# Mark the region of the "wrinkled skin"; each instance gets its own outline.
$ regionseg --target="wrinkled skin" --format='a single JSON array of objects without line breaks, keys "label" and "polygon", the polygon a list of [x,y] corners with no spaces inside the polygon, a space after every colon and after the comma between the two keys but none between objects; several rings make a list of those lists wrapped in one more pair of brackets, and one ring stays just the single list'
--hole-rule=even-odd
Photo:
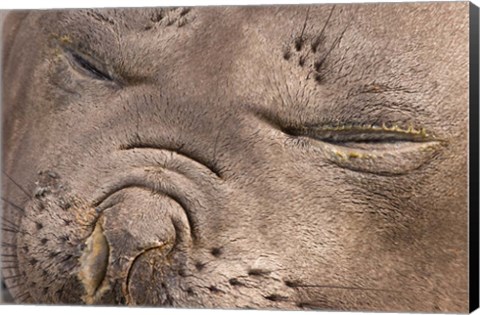
[{"label": "wrinkled skin", "polygon": [[17,303],[120,304],[183,307],[315,309],[467,312],[467,266],[468,3],[462,3],[288,6],[44,11],[10,13],[4,26],[3,115],[3,277]]}]

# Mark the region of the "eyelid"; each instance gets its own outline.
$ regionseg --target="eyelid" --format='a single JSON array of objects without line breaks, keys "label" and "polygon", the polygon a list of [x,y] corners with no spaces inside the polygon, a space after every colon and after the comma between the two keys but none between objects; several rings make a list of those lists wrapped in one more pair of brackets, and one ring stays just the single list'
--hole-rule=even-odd
[{"label": "eyelid", "polygon": [[427,132],[424,128],[419,129],[414,127],[402,128],[395,125],[391,127],[366,125],[361,126],[344,125],[346,126],[310,126],[293,129],[287,129],[286,132],[305,145],[301,145],[314,151],[328,161],[340,167],[360,172],[388,176],[392,176],[406,174],[419,168],[434,158],[445,142]]},{"label": "eyelid", "polygon": [[423,142],[438,140],[435,136],[427,132],[425,128],[416,128],[411,125],[407,128],[403,128],[396,125],[389,127],[384,124],[382,126],[372,125],[350,125],[328,126],[310,126],[298,128],[287,128],[285,132],[294,136],[307,136],[319,140],[333,143],[350,142],[391,142],[400,141]]},{"label": "eyelid", "polygon": [[389,144],[389,149],[384,148],[377,150],[368,150],[355,148],[323,142],[316,141],[313,145],[320,149],[327,160],[337,165],[351,170],[387,176],[398,175],[403,175],[420,168],[435,157],[443,143],[437,141],[423,142],[412,142],[399,145]]},{"label": "eyelid", "polygon": [[83,72],[84,74],[94,78],[98,80],[114,82],[115,80],[108,69],[100,62],[96,60],[92,57],[79,51],[73,48],[69,45],[61,45],[64,50],[71,65],[79,71]]},{"label": "eyelid", "polygon": [[113,79],[108,73],[103,71],[98,68],[100,67],[94,63],[97,63],[90,60],[89,59],[89,58],[75,52],[70,52],[71,56],[72,57],[74,62],[84,70],[98,79],[103,80],[113,81]]}]

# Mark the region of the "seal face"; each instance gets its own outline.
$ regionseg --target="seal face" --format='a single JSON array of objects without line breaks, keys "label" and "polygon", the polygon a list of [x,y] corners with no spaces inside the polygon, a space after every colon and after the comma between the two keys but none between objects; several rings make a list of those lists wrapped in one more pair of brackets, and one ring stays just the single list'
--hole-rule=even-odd
[{"label": "seal face", "polygon": [[116,304],[188,307],[310,309],[465,312],[468,308],[467,269],[468,3],[394,4],[77,10],[12,12],[5,21],[3,64],[3,214],[2,274],[8,288],[17,303]]}]

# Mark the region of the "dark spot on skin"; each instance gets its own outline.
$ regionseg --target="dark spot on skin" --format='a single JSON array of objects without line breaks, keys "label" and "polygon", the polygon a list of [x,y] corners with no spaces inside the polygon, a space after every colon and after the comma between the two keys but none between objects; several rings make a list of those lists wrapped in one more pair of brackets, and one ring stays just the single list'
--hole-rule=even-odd
[{"label": "dark spot on skin", "polygon": [[42,276],[45,277],[49,274],[48,273],[46,270],[42,270]]},{"label": "dark spot on skin", "polygon": [[306,58],[305,56],[301,56],[299,59],[299,66],[303,67],[305,63]]},{"label": "dark spot on skin", "polygon": [[48,241],[48,239],[44,238],[42,238],[40,242],[41,242],[42,245],[45,245]]},{"label": "dark spot on skin", "polygon": [[62,236],[59,238],[62,243],[65,243],[70,240],[69,237],[70,236],[65,235],[63,236]]},{"label": "dark spot on skin", "polygon": [[43,228],[43,224],[39,222],[36,222],[36,226],[37,230],[39,230]]},{"label": "dark spot on skin", "polygon": [[43,293],[43,295],[47,295],[49,288],[48,287],[44,287],[42,291]]},{"label": "dark spot on skin", "polygon": [[184,277],[186,276],[186,273],[184,269],[179,269],[177,272],[179,276]]},{"label": "dark spot on skin", "polygon": [[209,286],[211,287],[207,288],[211,291],[209,292],[216,293],[220,292],[220,291],[217,287],[213,286]]},{"label": "dark spot on skin", "polygon": [[244,285],[236,278],[232,278],[230,279],[229,280],[229,284],[233,286],[239,286]]},{"label": "dark spot on skin", "polygon": [[29,249],[27,245],[26,245],[22,247],[22,249],[25,253],[29,253]]},{"label": "dark spot on skin", "polygon": [[251,269],[248,271],[248,275],[251,276],[261,276],[270,274],[270,272],[269,270],[259,269]]},{"label": "dark spot on skin", "polygon": [[37,265],[35,264],[39,261],[37,259],[33,258],[29,260],[29,262],[32,266]]},{"label": "dark spot on skin", "polygon": [[65,262],[69,260],[73,257],[73,256],[69,254],[67,255],[66,255],[62,261]]},{"label": "dark spot on skin", "polygon": [[303,48],[304,40],[302,37],[297,37],[294,42],[294,46],[296,50],[296,51],[300,51]]},{"label": "dark spot on skin", "polygon": [[203,269],[205,266],[205,264],[200,262],[196,262],[195,265],[195,267],[197,270],[198,271],[204,270]]},{"label": "dark spot on skin", "polygon": [[73,221],[64,219],[63,221],[64,221],[65,226],[69,226],[72,222]]},{"label": "dark spot on skin", "polygon": [[193,294],[194,296],[194,291],[190,288],[189,287],[186,291],[188,295],[192,296]]},{"label": "dark spot on skin", "polygon": [[321,65],[322,67],[322,62],[318,61],[315,61],[314,63],[314,67],[315,71],[318,71],[316,72],[320,71]]},{"label": "dark spot on skin", "polygon": [[288,280],[284,281],[284,282],[287,287],[292,287],[290,288],[296,287],[298,286],[296,282]]},{"label": "dark spot on skin", "polygon": [[211,254],[215,257],[219,257],[223,252],[221,248],[212,248],[211,250]]},{"label": "dark spot on skin", "polygon": [[289,48],[284,48],[283,52],[283,56],[284,60],[289,60],[291,56],[291,52]]},{"label": "dark spot on skin", "polygon": [[315,81],[320,84],[324,81],[323,80],[322,76],[318,73],[317,72],[314,76]]},{"label": "dark spot on skin", "polygon": [[316,53],[317,50],[321,40],[320,36],[317,36],[312,40],[311,45],[311,51],[314,53]]},{"label": "dark spot on skin", "polygon": [[284,296],[276,294],[271,294],[273,295],[266,296],[265,299],[276,302],[284,301],[288,300],[288,298]]}]

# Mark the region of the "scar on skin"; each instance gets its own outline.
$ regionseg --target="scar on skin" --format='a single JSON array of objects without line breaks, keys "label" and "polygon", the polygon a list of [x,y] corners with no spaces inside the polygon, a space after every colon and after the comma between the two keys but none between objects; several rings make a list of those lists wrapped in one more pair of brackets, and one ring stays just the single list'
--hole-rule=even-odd
[{"label": "scar on skin", "polygon": [[86,247],[80,259],[80,270],[78,274],[78,278],[83,285],[86,293],[82,298],[86,304],[92,304],[99,300],[108,288],[108,284],[104,282],[107,269],[109,256],[109,245],[103,231],[101,220],[98,220],[94,230],[90,237],[86,240]]}]

